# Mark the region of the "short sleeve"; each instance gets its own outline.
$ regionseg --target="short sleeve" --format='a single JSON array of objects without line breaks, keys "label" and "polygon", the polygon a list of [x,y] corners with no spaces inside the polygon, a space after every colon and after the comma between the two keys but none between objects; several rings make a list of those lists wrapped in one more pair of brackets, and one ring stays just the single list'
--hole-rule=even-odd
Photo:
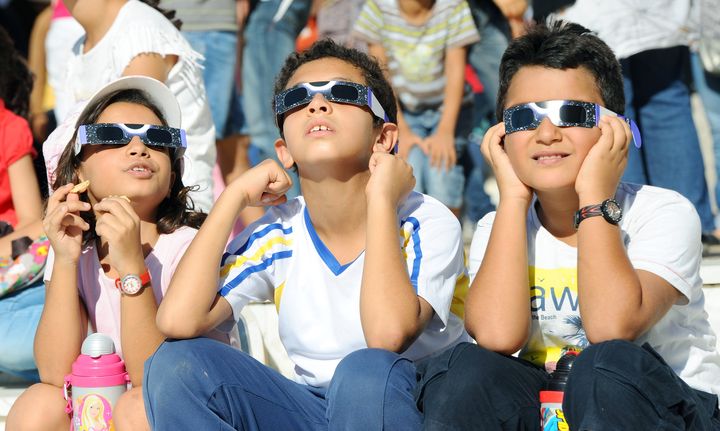
[{"label": "short sleeve", "polygon": [[418,295],[430,303],[443,325],[447,325],[451,306],[457,289],[467,290],[467,276],[465,268],[464,253],[459,222],[448,210],[437,201],[425,201],[422,209],[414,212],[401,220],[402,248],[404,252],[411,283]]},{"label": "short sleeve", "polygon": [[448,18],[448,34],[446,46],[449,48],[460,47],[472,44],[480,40],[480,37],[468,6],[465,1],[460,1]]},{"label": "short sleeve", "polygon": [[353,36],[373,44],[381,44],[382,42],[381,31],[383,27],[383,19],[381,10],[375,0],[368,0],[363,7],[353,29]]},{"label": "short sleeve", "polygon": [[26,120],[20,117],[13,115],[5,125],[4,136],[6,141],[2,143],[2,156],[6,165],[8,167],[23,157],[29,155],[34,158],[37,154],[33,146],[33,140],[30,128]]},{"label": "short sleeve", "polygon": [[472,283],[478,271],[484,257],[489,240],[496,213],[494,211],[485,215],[482,219],[478,221],[472,240],[470,248],[469,261],[468,267],[470,282]]},{"label": "short sleeve", "polygon": [[293,225],[283,217],[281,211],[276,208],[271,208],[261,219],[249,226],[238,236],[229,243],[222,258],[219,276],[218,290],[220,295],[228,301],[232,308],[235,321],[239,318],[240,312],[245,305],[251,302],[265,302],[274,300],[274,290],[276,286],[276,280],[282,279],[292,256]]},{"label": "short sleeve", "polygon": [[654,188],[641,198],[639,194],[629,211],[628,218],[626,239],[628,256],[635,269],[648,271],[664,279],[685,296],[682,303],[686,303],[693,293],[693,287],[699,284],[698,276],[702,257],[702,246],[700,241],[701,231],[700,219],[695,209],[688,200],[674,192]]}]

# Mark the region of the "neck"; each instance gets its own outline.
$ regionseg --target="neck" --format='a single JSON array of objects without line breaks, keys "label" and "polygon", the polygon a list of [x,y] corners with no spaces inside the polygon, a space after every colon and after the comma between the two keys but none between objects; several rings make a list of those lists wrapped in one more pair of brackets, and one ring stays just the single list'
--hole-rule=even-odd
[{"label": "neck", "polygon": [[[87,52],[97,45],[102,38],[106,35],[116,18],[121,9],[128,0],[109,0],[104,7],[103,13],[99,16],[86,16],[81,13],[75,14],[74,16],[84,29],[86,33],[83,48],[83,52]],[[87,14],[94,15],[96,14]]]},{"label": "neck", "polygon": [[324,241],[327,237],[344,236],[360,232],[364,238],[367,209],[365,195],[365,188],[369,179],[369,172],[365,171],[343,180],[325,178],[320,181],[307,178],[300,178],[302,193],[315,229]]},{"label": "neck", "polygon": [[574,214],[578,209],[579,199],[573,188],[572,190],[568,190],[544,192],[536,192],[539,204],[536,208],[539,219],[543,226],[554,236],[560,240],[572,246],[577,246],[577,233],[574,227]]},{"label": "neck", "polygon": [[429,16],[436,0],[398,0],[398,6],[401,13],[407,21],[413,24],[421,24],[425,22]]}]

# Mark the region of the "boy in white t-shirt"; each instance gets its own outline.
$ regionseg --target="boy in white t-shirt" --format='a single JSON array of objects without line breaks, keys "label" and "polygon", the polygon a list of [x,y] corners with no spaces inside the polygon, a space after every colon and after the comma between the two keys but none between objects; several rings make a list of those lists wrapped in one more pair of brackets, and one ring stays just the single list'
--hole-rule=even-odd
[{"label": "boy in white t-shirt", "polygon": [[[279,159],[286,168],[297,167],[303,196],[287,202],[284,193],[291,185],[282,167],[267,160],[229,185],[215,205],[205,225],[182,260],[158,315],[158,326],[171,338],[191,338],[205,332],[205,328],[232,326],[247,302],[273,300],[278,308],[280,337],[296,369],[295,383],[244,354],[204,339],[166,341],[147,363],[145,400],[151,426],[155,430],[231,428],[260,430],[351,429],[419,429],[422,420],[412,397],[416,382],[415,361],[468,339],[462,324],[464,296],[468,285],[459,224],[447,208],[432,198],[411,191],[415,183],[410,166],[392,153],[397,142],[396,105],[393,92],[377,63],[361,52],[324,40],[301,54],[290,55],[276,82],[274,106],[282,138],[275,143]],[[248,205],[277,205],[232,241],[222,253],[238,212]]]},{"label": "boy in white t-shirt", "polygon": [[497,116],[501,122],[486,132],[481,148],[497,176],[500,197],[497,211],[480,220],[471,246],[470,271],[473,282],[468,296],[466,326],[478,344],[460,344],[429,364],[419,405],[425,413],[425,429],[481,430],[510,429],[540,430],[540,391],[544,389],[559,358],[568,351],[579,352],[569,374],[563,402],[566,429],[581,430],[720,429],[717,396],[720,392],[720,358],[716,350],[716,338],[708,324],[699,272],[701,259],[700,220],[692,205],[678,193],[660,188],[620,183],[630,144],[641,145],[635,124],[621,116],[624,106],[623,83],[618,62],[606,44],[582,26],[560,22],[530,28],[527,35],[513,41],[502,56]]}]

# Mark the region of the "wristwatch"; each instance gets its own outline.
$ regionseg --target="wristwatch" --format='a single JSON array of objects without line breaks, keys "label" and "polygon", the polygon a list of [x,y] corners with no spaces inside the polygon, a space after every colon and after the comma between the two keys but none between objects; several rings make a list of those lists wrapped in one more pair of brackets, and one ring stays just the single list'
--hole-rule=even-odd
[{"label": "wristwatch", "polygon": [[149,284],[151,280],[150,275],[148,270],[146,268],[145,272],[140,275],[132,274],[128,274],[122,277],[115,280],[115,286],[123,293],[129,295],[134,295],[141,291],[145,286]]},{"label": "wristwatch", "polygon": [[622,220],[622,209],[618,203],[618,202],[611,198],[599,204],[586,206],[576,211],[574,218],[574,227],[577,229],[581,221],[587,218],[597,216],[601,216],[610,224],[616,225]]}]

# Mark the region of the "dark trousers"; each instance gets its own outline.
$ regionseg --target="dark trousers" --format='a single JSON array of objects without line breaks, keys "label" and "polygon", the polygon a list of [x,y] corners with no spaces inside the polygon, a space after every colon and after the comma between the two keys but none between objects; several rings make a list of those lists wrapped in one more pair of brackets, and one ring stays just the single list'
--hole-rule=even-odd
[{"label": "dark trousers", "polygon": [[[648,345],[641,347],[626,341],[611,341],[591,346],[584,350],[574,363],[564,396],[564,412],[572,430],[720,430],[720,416],[717,396],[692,389],[679,378]],[[416,391],[417,406],[425,414],[424,430],[529,430],[536,431],[540,429],[540,410],[539,393],[549,376],[544,370],[526,361],[492,352],[475,345],[466,343],[457,346],[417,366],[421,379]]]}]

